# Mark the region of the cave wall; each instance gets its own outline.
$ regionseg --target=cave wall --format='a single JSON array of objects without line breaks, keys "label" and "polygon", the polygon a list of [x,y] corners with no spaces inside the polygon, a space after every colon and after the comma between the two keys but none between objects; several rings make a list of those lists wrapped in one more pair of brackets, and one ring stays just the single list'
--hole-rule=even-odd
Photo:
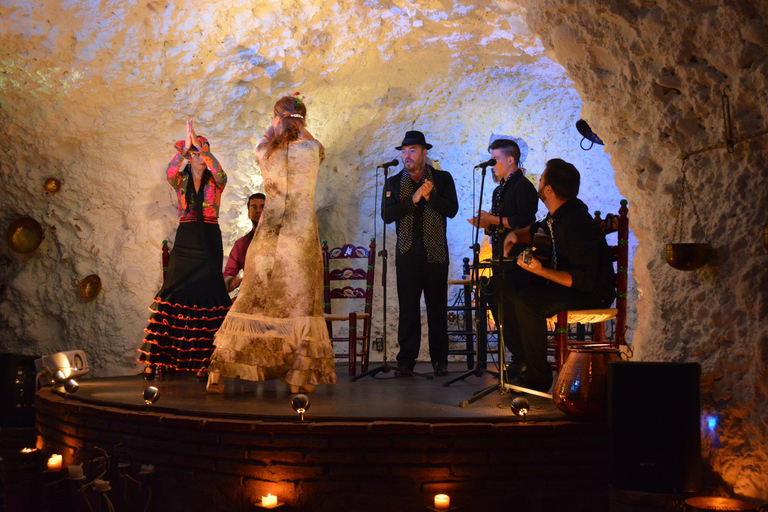
[{"label": "cave wall", "polygon": [[[201,1],[191,8],[173,0],[138,3],[7,0],[0,5],[0,175],[3,184],[2,227],[24,214],[40,221],[46,236],[36,252],[23,256],[2,248],[12,263],[2,268],[5,288],[0,296],[1,340],[5,351],[38,355],[77,348],[87,351],[94,376],[138,372],[135,360],[152,299],[161,284],[161,241],[173,239],[177,224],[174,192],[164,180],[165,165],[175,152],[171,145],[184,136],[184,121],[194,117],[199,134],[206,135],[229,177],[219,214],[226,254],[234,241],[250,229],[244,203],[250,193],[264,189],[253,155],[254,145],[270,122],[272,104],[282,95],[299,91],[307,98],[309,130],[325,145],[327,158],[320,170],[316,199],[320,235],[332,245],[352,241],[365,246],[373,235],[381,241],[384,226],[376,213],[383,178],[375,166],[393,158],[406,130],[423,130],[434,148],[429,155],[456,178],[461,210],[449,224],[452,278],[461,276],[461,258],[470,256],[471,228],[467,222],[478,196],[480,175],[471,168],[488,158],[487,146],[492,133],[523,137],[529,149],[524,164],[534,182],[548,158],[559,157],[574,162],[584,175],[583,197],[594,210],[616,211],[620,198],[609,159],[600,146],[585,153],[575,126],[581,103],[563,67],[551,60],[538,38],[526,28],[523,9],[515,4],[452,2],[297,2]],[[93,302],[80,301],[70,282],[94,273],[102,277],[103,291]],[[388,347],[391,360],[397,350],[394,268],[389,269]],[[62,191],[49,195],[41,186],[51,176],[61,179]],[[381,336],[381,310],[375,312],[374,336]],[[487,177],[484,205],[489,205],[491,180]],[[374,304],[383,303],[378,277]],[[389,226],[388,246],[394,248],[394,226]],[[425,339],[421,358],[428,360]]]},{"label": "cave wall", "polygon": [[[731,154],[725,147],[702,152],[685,159],[685,175],[693,198],[686,201],[679,236],[673,240],[682,182],[682,155],[726,142],[722,95],[728,95],[733,140],[745,139],[768,128],[768,3],[759,1],[597,2],[545,0],[526,2],[528,23],[567,71],[584,103],[582,114],[606,142],[620,191],[632,204],[632,229],[638,240],[634,276],[637,281],[637,325],[632,336],[636,361],[694,361],[702,364],[702,420],[705,456],[725,485],[741,496],[768,501],[768,371],[768,279],[763,231],[768,222],[768,135],[756,137],[735,145]],[[665,243],[707,241],[714,247],[708,265],[690,273],[674,270],[664,262]]]}]

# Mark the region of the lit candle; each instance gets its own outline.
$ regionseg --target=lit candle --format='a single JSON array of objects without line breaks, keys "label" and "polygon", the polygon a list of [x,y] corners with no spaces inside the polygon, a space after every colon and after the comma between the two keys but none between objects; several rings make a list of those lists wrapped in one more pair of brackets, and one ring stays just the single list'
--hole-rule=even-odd
[{"label": "lit candle", "polygon": [[36,448],[32,448],[26,447],[21,450],[21,453],[32,453],[36,451],[37,450]]},{"label": "lit candle", "polygon": [[445,494],[439,494],[434,496],[434,506],[436,510],[449,510],[450,506],[450,497]]},{"label": "lit candle", "polygon": [[48,459],[47,466],[48,471],[60,471],[62,468],[62,455],[58,454],[54,454]]},{"label": "lit candle", "polygon": [[268,496],[262,496],[262,507],[267,508],[275,508],[277,505],[277,499],[276,495],[268,494]]}]

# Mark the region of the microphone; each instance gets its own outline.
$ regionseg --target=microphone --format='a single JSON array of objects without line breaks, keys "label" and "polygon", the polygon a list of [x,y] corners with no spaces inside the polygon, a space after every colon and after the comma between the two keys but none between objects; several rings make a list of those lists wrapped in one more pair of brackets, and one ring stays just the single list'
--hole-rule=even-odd
[{"label": "microphone", "polygon": [[377,167],[378,168],[382,168],[386,169],[392,166],[397,166],[399,163],[398,159],[394,159],[390,161],[382,164]]},{"label": "microphone", "polygon": [[484,171],[486,167],[491,166],[495,166],[497,162],[496,161],[496,160],[492,158],[487,161],[480,164],[475,167],[476,168],[482,168]]}]

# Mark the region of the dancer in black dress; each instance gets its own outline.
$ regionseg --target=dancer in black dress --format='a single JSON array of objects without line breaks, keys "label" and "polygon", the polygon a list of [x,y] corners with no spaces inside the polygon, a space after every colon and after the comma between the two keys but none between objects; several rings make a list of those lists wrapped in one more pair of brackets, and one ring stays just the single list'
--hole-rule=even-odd
[{"label": "dancer in black dress", "polygon": [[169,370],[194,371],[203,377],[213,351],[213,338],[232,304],[227,292],[221,270],[223,255],[221,232],[218,223],[218,214],[222,193],[227,181],[227,176],[211,152],[207,138],[196,136],[191,119],[187,124],[187,138],[174,144],[177,152],[167,167],[167,180],[177,193],[180,223],[176,234],[164,283],[150,307],[151,314],[138,360],[148,365],[148,375],[154,375],[154,366]]}]

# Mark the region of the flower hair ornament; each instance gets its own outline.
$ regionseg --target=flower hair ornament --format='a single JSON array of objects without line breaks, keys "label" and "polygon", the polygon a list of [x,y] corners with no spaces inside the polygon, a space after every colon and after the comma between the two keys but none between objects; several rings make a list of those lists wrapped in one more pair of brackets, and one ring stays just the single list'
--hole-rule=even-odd
[{"label": "flower hair ornament", "polygon": [[294,107],[297,108],[304,103],[305,96],[302,96],[300,92],[296,91],[293,95],[294,103]]}]

